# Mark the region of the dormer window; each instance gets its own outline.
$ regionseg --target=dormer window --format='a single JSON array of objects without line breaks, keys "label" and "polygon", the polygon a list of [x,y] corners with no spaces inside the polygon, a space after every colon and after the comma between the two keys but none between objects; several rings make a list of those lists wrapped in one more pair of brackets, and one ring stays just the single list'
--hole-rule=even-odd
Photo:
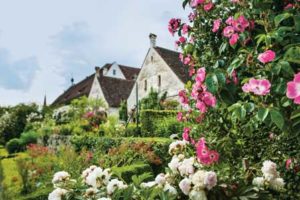
[{"label": "dormer window", "polygon": [[116,75],[116,71],[117,70],[113,69],[113,75]]}]

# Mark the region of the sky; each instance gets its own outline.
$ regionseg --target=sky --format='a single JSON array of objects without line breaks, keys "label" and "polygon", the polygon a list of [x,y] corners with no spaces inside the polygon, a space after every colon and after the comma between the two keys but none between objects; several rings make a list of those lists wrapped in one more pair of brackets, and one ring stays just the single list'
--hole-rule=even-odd
[{"label": "sky", "polygon": [[102,66],[106,63],[116,62],[120,64],[136,67],[140,67],[150,45],[148,35],[153,32],[158,36],[157,45],[174,50],[174,38],[169,34],[167,27],[169,19],[173,17],[186,18],[188,11],[184,11],[181,5],[183,0],[114,0],[28,0],[24,1],[16,0],[0,0],[0,105],[14,105],[22,102],[27,103],[33,102],[42,103],[46,94],[48,104],[53,102],[55,98],[67,89],[71,85],[70,78],[74,78],[76,83],[94,72],[95,66]]}]

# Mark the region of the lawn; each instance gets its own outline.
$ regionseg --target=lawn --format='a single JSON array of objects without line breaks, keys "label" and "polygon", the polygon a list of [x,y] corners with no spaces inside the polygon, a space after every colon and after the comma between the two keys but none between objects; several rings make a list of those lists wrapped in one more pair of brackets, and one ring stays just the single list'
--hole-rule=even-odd
[{"label": "lawn", "polygon": [[3,180],[1,180],[1,185],[4,189],[8,199],[13,199],[15,198],[14,194],[18,194],[21,192],[22,182],[20,175],[19,175],[16,163],[16,159],[25,157],[28,155],[25,153],[21,153],[15,154],[15,156],[14,157],[2,158],[8,156],[7,150],[0,146],[0,150],[1,164],[3,172]]}]

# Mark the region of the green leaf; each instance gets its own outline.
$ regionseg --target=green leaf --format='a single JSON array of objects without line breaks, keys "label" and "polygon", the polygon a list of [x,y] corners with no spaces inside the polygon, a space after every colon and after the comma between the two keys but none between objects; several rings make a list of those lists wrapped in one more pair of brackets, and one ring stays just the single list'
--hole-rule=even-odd
[{"label": "green leaf", "polygon": [[274,109],[272,109],[270,110],[271,118],[272,122],[276,124],[278,128],[282,129],[284,125],[285,121],[284,123],[284,118],[282,114],[278,110]]},{"label": "green leaf", "polygon": [[298,15],[294,16],[294,18],[295,28],[296,32],[300,32],[300,15]]},{"label": "green leaf", "polygon": [[278,15],[274,18],[275,26],[278,27],[281,22],[286,19],[292,16],[294,16],[290,13],[285,13]]},{"label": "green leaf", "polygon": [[228,44],[227,42],[223,42],[219,48],[219,52],[220,56],[224,51],[225,53],[226,48],[227,50]]},{"label": "green leaf", "polygon": [[259,120],[263,122],[267,117],[269,113],[269,109],[267,108],[260,108],[257,114]]},{"label": "green leaf", "polygon": [[222,71],[218,70],[215,72],[215,73],[217,77],[219,85],[220,85],[224,86],[226,83],[226,77],[224,73]]},{"label": "green leaf", "polygon": [[300,117],[300,109],[297,109],[299,110],[294,110],[296,111],[292,112],[291,117],[291,119],[294,119]]},{"label": "green leaf", "polygon": [[298,46],[294,46],[296,47],[292,47],[287,50],[284,55],[284,60],[286,60],[286,61],[295,63],[300,64],[300,47]]},{"label": "green leaf", "polygon": [[183,8],[185,9],[186,6],[189,2],[189,0],[184,0],[182,4]]},{"label": "green leaf", "polygon": [[215,93],[218,91],[219,84],[218,83],[218,79],[216,75],[214,74],[210,74],[212,73],[208,74],[205,81],[207,88],[210,92]]},{"label": "green leaf", "polygon": [[294,71],[292,67],[290,66],[289,62],[282,60],[281,59],[278,63],[278,65],[280,65],[282,70],[287,74],[290,76],[293,76],[294,75]]}]

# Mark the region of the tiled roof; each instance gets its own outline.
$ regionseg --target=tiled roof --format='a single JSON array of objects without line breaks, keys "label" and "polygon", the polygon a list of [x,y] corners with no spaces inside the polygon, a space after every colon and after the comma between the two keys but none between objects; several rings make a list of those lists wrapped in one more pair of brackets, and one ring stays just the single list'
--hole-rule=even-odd
[{"label": "tiled roof", "polygon": [[[124,75],[127,80],[122,79],[103,76],[103,69],[105,68],[109,69],[113,64],[105,64],[100,70],[100,76],[98,79],[102,90],[106,100],[110,107],[119,107],[121,101],[127,99],[131,91],[135,81],[133,79],[134,75],[138,75],[140,69],[136,68],[119,65]],[[78,98],[82,96],[88,96],[90,92],[93,82],[95,75],[95,73],[78,83],[72,86],[55,100],[52,105],[61,105],[70,103],[73,99]]]},{"label": "tiled roof", "polygon": [[101,75],[98,77],[99,83],[100,81],[101,88],[106,100],[110,107],[119,107],[122,100],[127,100],[134,85],[135,81],[133,80],[127,80],[109,77],[108,77]]},{"label": "tiled roof", "polygon": [[180,61],[179,57],[179,53],[171,50],[156,46],[154,48],[163,59],[177,76],[182,82],[186,83],[189,79],[188,66],[186,66]]},{"label": "tiled roof", "polygon": [[141,69],[139,68],[135,68],[122,65],[119,65],[120,68],[122,72],[127,80],[133,80],[135,77],[136,76],[138,75]]},{"label": "tiled roof", "polygon": [[53,105],[61,105],[70,103],[73,99],[78,98],[84,96],[88,96],[91,89],[95,74],[92,74],[83,80],[67,89],[64,93],[59,96],[52,104]]}]

